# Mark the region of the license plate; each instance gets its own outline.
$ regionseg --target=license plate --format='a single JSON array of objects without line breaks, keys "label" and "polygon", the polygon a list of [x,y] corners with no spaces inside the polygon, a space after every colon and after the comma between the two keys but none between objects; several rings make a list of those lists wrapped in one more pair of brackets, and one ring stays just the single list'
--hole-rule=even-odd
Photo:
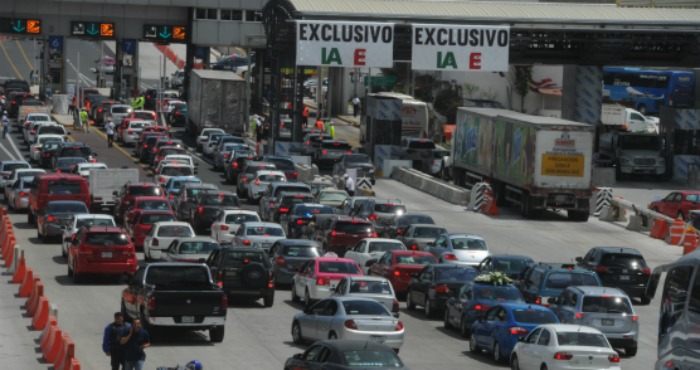
[{"label": "license plate", "polygon": [[112,252],[102,252],[101,255],[102,258],[112,258]]},{"label": "license plate", "polygon": [[381,343],[385,342],[386,338],[385,336],[373,335],[371,335],[370,339],[373,341]]},{"label": "license plate", "polygon": [[630,280],[630,276],[626,275],[620,275],[619,278],[620,281],[628,281]]},{"label": "license plate", "polygon": [[182,323],[194,323],[195,321],[195,320],[194,316],[182,316]]},{"label": "license plate", "polygon": [[602,319],[601,321],[603,326],[613,326],[614,324],[614,320],[612,319]]}]

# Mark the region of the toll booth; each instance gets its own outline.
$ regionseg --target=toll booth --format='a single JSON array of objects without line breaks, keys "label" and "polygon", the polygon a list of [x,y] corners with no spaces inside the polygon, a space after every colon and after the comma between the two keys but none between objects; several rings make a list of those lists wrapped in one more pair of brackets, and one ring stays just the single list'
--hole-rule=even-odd
[{"label": "toll booth", "polygon": [[401,142],[402,124],[401,112],[402,106],[401,100],[369,94],[366,98],[362,116],[360,128],[361,134],[361,144],[363,144],[366,152],[371,158],[375,158],[376,152],[376,147],[380,145],[400,146]]},{"label": "toll booth", "polygon": [[685,182],[690,185],[696,186],[700,186],[700,109],[682,109],[662,107],[660,121],[661,121],[660,134],[665,140],[664,155],[666,159],[668,175],[672,177],[675,181]]}]

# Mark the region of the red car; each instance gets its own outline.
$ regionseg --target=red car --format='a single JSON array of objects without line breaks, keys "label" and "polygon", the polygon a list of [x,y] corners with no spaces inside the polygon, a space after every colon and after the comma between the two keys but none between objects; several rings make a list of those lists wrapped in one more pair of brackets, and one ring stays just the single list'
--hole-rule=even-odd
[{"label": "red car", "polygon": [[140,196],[134,198],[133,203],[128,206],[125,213],[125,223],[132,223],[138,214],[145,210],[153,210],[173,212],[170,202],[165,198],[158,196]]},{"label": "red car", "polygon": [[649,204],[648,208],[654,211],[672,218],[680,218],[685,221],[689,218],[691,210],[700,210],[700,191],[678,191],[671,193],[661,200],[655,201]]},{"label": "red car", "polygon": [[348,249],[354,247],[356,243],[365,238],[376,238],[378,235],[371,222],[364,219],[353,218],[345,216],[341,216],[332,220],[330,226],[327,230],[323,231],[322,238],[323,249],[327,251],[336,253],[338,256],[343,257]]},{"label": "red car", "polygon": [[409,284],[411,280],[412,274],[420,272],[426,265],[438,262],[431,253],[422,251],[404,250],[393,250],[386,253],[374,263],[367,261],[371,264],[368,270],[368,275],[384,277],[391,282],[396,294],[406,294]]},{"label": "red car", "polygon": [[105,226],[95,226],[87,228],[81,228],[72,239],[68,249],[68,276],[73,278],[73,283],[78,283],[83,275],[88,274],[111,275],[132,275],[136,272],[138,265],[135,248],[125,231],[119,227]]},{"label": "red car", "polygon": [[153,226],[156,222],[173,221],[178,221],[172,211],[143,210],[138,214],[135,217],[132,223],[126,225],[135,247],[141,249],[143,248],[145,238],[150,232]]},{"label": "red car", "polygon": [[126,183],[119,191],[115,191],[114,195],[116,198],[115,204],[116,204],[114,211],[115,219],[123,216],[127,208],[132,202],[135,197],[142,196],[151,196],[164,197],[162,188],[154,183]]}]

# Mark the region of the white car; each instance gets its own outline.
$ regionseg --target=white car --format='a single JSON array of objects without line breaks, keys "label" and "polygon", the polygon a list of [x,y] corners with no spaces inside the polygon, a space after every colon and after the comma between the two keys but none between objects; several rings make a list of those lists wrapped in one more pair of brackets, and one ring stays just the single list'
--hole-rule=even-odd
[{"label": "white car", "polygon": [[197,137],[196,142],[197,150],[201,151],[206,143],[208,142],[209,138],[209,136],[213,133],[217,133],[224,134],[225,132],[223,129],[219,128],[205,128],[199,133],[201,134]]},{"label": "white car", "polygon": [[128,145],[137,143],[143,129],[145,127],[153,126],[155,122],[142,120],[138,121],[132,120],[134,121],[130,121],[128,125],[122,134],[122,140],[123,144]]},{"label": "white car", "polygon": [[359,241],[352,249],[347,251],[344,258],[352,259],[360,265],[365,275],[368,271],[367,262],[372,259],[377,260],[384,255],[387,251],[396,250],[405,250],[407,249],[401,241],[393,239],[379,238],[366,238]]},{"label": "white car", "polygon": [[287,180],[284,172],[275,170],[262,170],[257,172],[257,176],[252,180],[250,182],[247,187],[247,197],[249,202],[257,204],[270,183],[273,182],[286,182]]},{"label": "white car", "polygon": [[190,166],[190,162],[186,160],[178,159],[173,159],[165,160],[165,159],[160,161],[153,171],[156,174],[160,173],[165,166],[169,165],[173,165]]},{"label": "white car", "polygon": [[31,160],[35,161],[39,161],[42,147],[45,142],[54,141],[64,142],[64,139],[62,135],[54,134],[43,134],[36,137],[34,142],[30,146],[29,152]]},{"label": "white car", "polygon": [[37,122],[32,122],[32,123],[28,128],[24,130],[23,134],[24,136],[24,140],[25,144],[29,145],[29,144],[34,142],[36,135],[36,133],[39,127],[45,125],[50,125],[54,124],[53,122],[49,121],[50,122],[44,121],[35,121]]},{"label": "white car", "polygon": [[171,113],[175,107],[177,105],[181,104],[185,104],[185,102],[178,100],[173,99],[173,100],[168,100],[164,109],[166,113]]},{"label": "white car", "polygon": [[29,192],[35,176],[28,176],[26,177],[21,177],[10,186],[6,197],[6,201],[8,205],[8,209],[16,212],[18,211],[27,210],[29,205]]},{"label": "white car", "polygon": [[310,307],[314,301],[325,299],[331,296],[342,278],[352,275],[362,276],[363,274],[356,262],[345,258],[339,258],[334,254],[331,256],[325,255],[322,257],[317,257],[310,260],[305,263],[294,276],[291,291],[292,302],[296,302],[303,301],[306,308]]},{"label": "white car", "polygon": [[112,226],[116,227],[116,223],[113,216],[104,214],[75,214],[70,218],[68,225],[63,229],[62,246],[62,256],[66,257],[67,255],[72,236],[83,226]]},{"label": "white car", "polygon": [[143,246],[145,258],[148,261],[161,259],[162,251],[169,247],[173,240],[183,238],[191,238],[196,236],[196,234],[189,222],[169,221],[164,222],[157,222],[152,226],[151,230],[144,240],[144,246]]},{"label": "white car", "polygon": [[[517,343],[514,348],[510,357],[511,369],[538,370],[545,369],[549,370],[566,369],[606,369],[617,370],[621,369],[619,355],[613,349],[603,333],[592,327],[578,325],[560,324],[548,324],[538,326],[527,335],[524,340]],[[477,352],[481,351],[478,347],[470,342],[470,351]]]},{"label": "white car", "polygon": [[89,162],[87,163],[80,163],[76,165],[72,172],[81,176],[88,179],[90,174],[90,170],[95,169],[108,169],[108,167],[105,163],[99,162]]},{"label": "white car", "polygon": [[274,242],[281,239],[286,239],[286,234],[280,225],[276,223],[266,222],[246,222],[240,226],[235,235],[232,242],[235,246],[244,247],[263,248],[268,252]]},{"label": "white car", "polygon": [[44,173],[46,173],[46,171],[42,169],[34,168],[22,168],[14,170],[10,173],[7,179],[2,180],[3,189],[3,193],[6,200],[8,195],[11,190],[11,186],[20,178],[24,177],[33,176]]},{"label": "white car", "polygon": [[185,176],[190,177],[194,177],[195,171],[194,166],[175,164],[163,165],[160,170],[156,174],[155,179],[157,184],[166,184],[170,178],[175,177],[180,177]]},{"label": "white car", "polygon": [[31,124],[31,122],[40,121],[51,122],[52,120],[51,116],[49,114],[41,113],[29,113],[25,119],[25,122],[20,122],[18,121],[17,123],[19,127],[20,131],[23,131],[24,127],[26,127],[28,122]]},{"label": "white car", "polygon": [[197,165],[194,161],[193,157],[189,155],[181,154],[169,154],[171,155],[166,155],[163,160],[164,161],[175,160],[188,162],[186,163],[191,166],[196,167]]},{"label": "white car", "polygon": [[216,132],[210,134],[208,139],[203,145],[202,153],[207,157],[211,157],[214,153],[217,146],[217,143],[220,137],[224,136],[228,136],[228,134],[226,133],[216,133]]},{"label": "white car", "polygon": [[261,222],[259,215],[255,211],[241,210],[221,210],[217,215],[211,227],[211,238],[212,238],[222,244],[227,243],[231,243],[236,233],[241,225],[247,222]]}]

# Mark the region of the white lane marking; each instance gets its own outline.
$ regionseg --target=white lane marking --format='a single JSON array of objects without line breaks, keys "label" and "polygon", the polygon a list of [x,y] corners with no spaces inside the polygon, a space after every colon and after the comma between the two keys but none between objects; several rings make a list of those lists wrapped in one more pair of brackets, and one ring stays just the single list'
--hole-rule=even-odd
[{"label": "white lane marking", "polygon": [[14,141],[9,133],[8,134],[7,138],[9,139],[10,144],[14,150],[18,155],[19,160],[20,159],[24,159],[24,157],[22,153],[15,144]]},{"label": "white lane marking", "polygon": [[[10,136],[8,132],[7,138],[6,136],[5,140],[4,140],[0,138],[0,149],[6,153],[11,160],[18,160],[10,151],[6,149],[4,145],[2,143]],[[20,161],[24,157],[20,155]]]}]

